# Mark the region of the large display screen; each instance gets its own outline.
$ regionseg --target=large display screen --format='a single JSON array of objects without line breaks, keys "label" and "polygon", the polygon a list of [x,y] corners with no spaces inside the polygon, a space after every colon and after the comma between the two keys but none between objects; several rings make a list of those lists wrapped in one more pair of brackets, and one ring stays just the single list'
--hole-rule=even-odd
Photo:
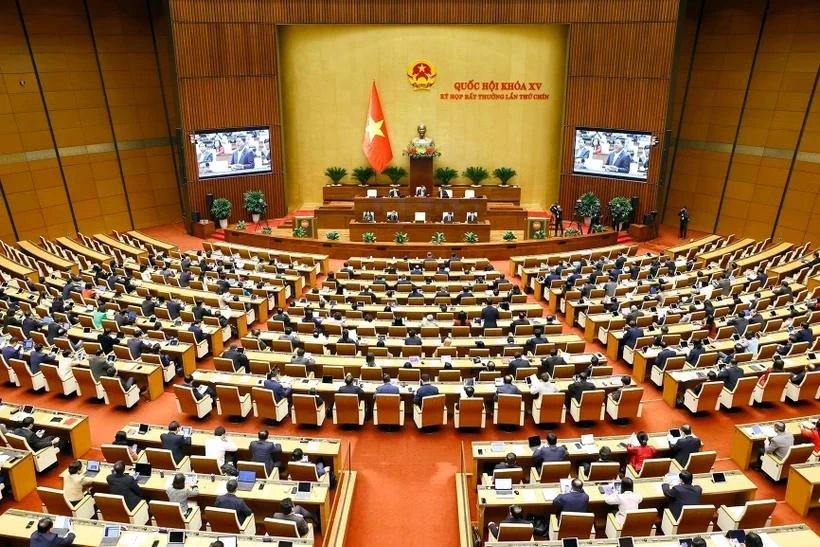
[{"label": "large display screen", "polygon": [[577,127],[575,135],[574,174],[601,176],[631,179],[646,182],[649,168],[652,137],[651,133],[597,128],[587,128]]},{"label": "large display screen", "polygon": [[199,176],[200,179],[238,175],[245,175],[271,172],[270,129],[266,127],[250,127],[215,130],[205,130],[194,133]]}]

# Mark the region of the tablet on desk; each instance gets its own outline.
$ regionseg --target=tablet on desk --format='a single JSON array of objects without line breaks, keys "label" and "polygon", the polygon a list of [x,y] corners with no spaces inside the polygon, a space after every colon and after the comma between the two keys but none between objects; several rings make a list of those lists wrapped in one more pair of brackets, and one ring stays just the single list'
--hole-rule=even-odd
[{"label": "tablet on desk", "polygon": [[717,472],[712,474],[712,481],[716,484],[720,483],[724,483],[726,482],[726,478],[724,473],[720,472]]}]

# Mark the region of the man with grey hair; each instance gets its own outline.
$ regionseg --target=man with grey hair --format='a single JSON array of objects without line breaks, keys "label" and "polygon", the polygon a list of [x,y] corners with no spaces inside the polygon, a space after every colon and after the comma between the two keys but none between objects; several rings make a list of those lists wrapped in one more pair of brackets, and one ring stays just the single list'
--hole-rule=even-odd
[{"label": "man with grey hair", "polygon": [[770,454],[779,459],[784,459],[790,448],[794,443],[794,436],[790,433],[786,432],[786,426],[784,422],[776,422],[773,427],[775,434],[773,437],[764,440],[764,445],[761,449],[760,454],[761,462],[759,462],[757,467],[759,470],[764,454]]}]

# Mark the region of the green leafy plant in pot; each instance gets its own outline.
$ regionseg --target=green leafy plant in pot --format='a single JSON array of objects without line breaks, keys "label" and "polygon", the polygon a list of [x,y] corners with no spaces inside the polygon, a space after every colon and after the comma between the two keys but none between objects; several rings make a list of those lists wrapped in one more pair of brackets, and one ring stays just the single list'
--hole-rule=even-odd
[{"label": "green leafy plant in pot", "polygon": [[329,231],[331,232],[327,232],[326,237],[327,239],[332,241],[336,241],[340,239],[340,235],[339,232],[335,231]]},{"label": "green leafy plant in pot", "polygon": [[441,232],[435,232],[431,238],[431,242],[435,244],[440,244],[446,241],[445,233]]},{"label": "green leafy plant in pot", "polygon": [[228,219],[231,215],[231,202],[224,198],[216,198],[213,202],[211,209],[212,214],[219,222],[221,228],[226,228],[228,223]]},{"label": "green leafy plant in pot", "polygon": [[502,239],[505,241],[514,241],[518,238],[517,237],[513,231],[507,231],[503,234]]},{"label": "green leafy plant in pot", "polygon": [[398,244],[403,244],[408,242],[409,240],[407,233],[403,232],[396,232],[394,236],[394,242]]},{"label": "green leafy plant in pot", "polygon": [[391,182],[391,186],[398,186],[401,179],[407,176],[407,171],[405,168],[398,166],[390,166],[384,169],[383,174],[387,175]]},{"label": "green leafy plant in pot", "polygon": [[434,178],[440,182],[442,186],[449,186],[451,181],[457,177],[458,173],[455,169],[448,167],[440,167],[436,169],[434,174]]},{"label": "green leafy plant in pot", "polygon": [[497,167],[493,172],[493,176],[500,181],[500,186],[508,186],[509,180],[517,175],[517,172],[513,169],[509,167]]},{"label": "green leafy plant in pot", "polygon": [[364,232],[362,236],[362,240],[367,243],[373,243],[376,241],[376,237],[375,233],[371,232]]},{"label": "green leafy plant in pot", "polygon": [[375,177],[375,171],[372,167],[366,166],[361,166],[353,169],[352,173],[352,177],[358,182],[360,186],[366,186],[369,180]]},{"label": "green leafy plant in pot", "polygon": [[337,166],[327,168],[324,175],[331,179],[332,185],[340,185],[342,179],[347,175],[347,171],[345,168]]},{"label": "green leafy plant in pot", "polygon": [[478,235],[474,232],[466,232],[464,235],[464,241],[467,243],[474,243],[478,242]]},{"label": "green leafy plant in pot", "polygon": [[236,223],[235,229],[241,231],[246,230],[247,225],[245,220],[241,220]]},{"label": "green leafy plant in pot", "polygon": [[308,233],[302,226],[297,226],[293,231],[293,236],[299,238],[303,238],[307,237]]},{"label": "green leafy plant in pot", "polygon": [[272,227],[268,226],[264,226],[263,228],[262,226],[261,233],[267,235],[273,234],[272,233]]},{"label": "green leafy plant in pot", "polygon": [[260,216],[265,210],[266,206],[267,206],[263,192],[259,190],[252,190],[245,192],[243,200],[244,209],[252,215],[252,221],[255,223],[259,222]]},{"label": "green leafy plant in pot", "polygon": [[593,218],[598,216],[600,213],[600,200],[595,194],[591,192],[583,193],[576,203],[576,214],[584,218],[584,224],[588,227],[591,223]]},{"label": "green leafy plant in pot", "polygon": [[489,173],[485,168],[478,166],[469,166],[462,172],[462,176],[470,180],[473,186],[480,186],[483,181],[489,178]]},{"label": "green leafy plant in pot", "polygon": [[616,196],[611,199],[608,204],[610,215],[614,229],[617,231],[621,230],[623,225],[628,221],[632,212],[632,206],[630,201],[628,198],[621,196]]}]

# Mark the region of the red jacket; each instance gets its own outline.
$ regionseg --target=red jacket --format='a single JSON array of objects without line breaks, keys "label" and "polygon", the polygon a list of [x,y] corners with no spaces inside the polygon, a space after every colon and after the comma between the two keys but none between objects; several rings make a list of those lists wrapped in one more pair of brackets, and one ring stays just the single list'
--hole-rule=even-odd
[{"label": "red jacket", "polygon": [[640,471],[645,460],[652,458],[656,455],[657,449],[649,445],[645,446],[639,445],[627,445],[627,452],[629,456],[629,463],[636,471]]},{"label": "red jacket", "polygon": [[801,435],[809,441],[813,443],[815,451],[820,451],[820,432],[816,429],[805,429],[801,427]]}]

